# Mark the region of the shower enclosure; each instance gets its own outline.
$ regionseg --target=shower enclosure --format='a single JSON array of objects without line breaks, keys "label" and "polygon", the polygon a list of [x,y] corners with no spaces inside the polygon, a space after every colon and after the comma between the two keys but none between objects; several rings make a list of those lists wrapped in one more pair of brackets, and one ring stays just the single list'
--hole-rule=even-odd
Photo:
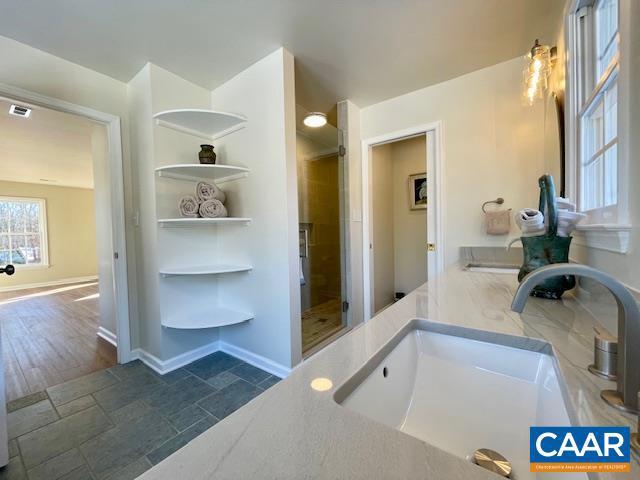
[{"label": "shower enclosure", "polygon": [[345,297],[345,219],[344,159],[341,147],[341,132],[329,121],[325,126],[312,128],[301,123],[307,111],[298,106],[297,117],[297,159],[300,259],[300,280],[302,320],[302,350],[304,354],[325,343],[341,333],[347,325],[348,304]]}]

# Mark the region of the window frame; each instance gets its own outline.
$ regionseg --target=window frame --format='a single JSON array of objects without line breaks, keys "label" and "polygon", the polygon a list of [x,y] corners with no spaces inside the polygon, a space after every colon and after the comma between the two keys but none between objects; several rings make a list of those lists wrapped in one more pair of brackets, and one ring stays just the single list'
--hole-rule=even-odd
[{"label": "window frame", "polygon": [[[626,167],[618,149],[617,168],[617,204],[588,210],[583,209],[582,192],[582,172],[583,130],[582,120],[596,105],[612,82],[617,82],[618,91],[616,144],[619,144],[620,132],[620,63],[620,24],[618,18],[618,29],[613,37],[617,45],[617,50],[610,63],[604,70],[600,78],[596,78],[598,73],[596,12],[598,5],[602,0],[574,0],[569,9],[565,24],[566,28],[567,60],[567,115],[566,119],[567,147],[566,167],[567,177],[567,194],[576,201],[579,211],[587,214],[587,218],[578,226],[578,230],[582,229],[592,231],[600,226],[604,231],[616,226],[628,228],[629,213],[628,208],[628,191],[622,180]],[[618,16],[620,11],[620,6],[618,1]]]},{"label": "window frame", "polygon": [[20,270],[27,269],[42,269],[50,267],[49,260],[48,235],[46,204],[46,199],[42,198],[12,196],[0,195],[0,202],[8,202],[35,203],[39,204],[39,220],[38,218],[40,240],[41,262],[36,264],[14,264],[15,268]]}]

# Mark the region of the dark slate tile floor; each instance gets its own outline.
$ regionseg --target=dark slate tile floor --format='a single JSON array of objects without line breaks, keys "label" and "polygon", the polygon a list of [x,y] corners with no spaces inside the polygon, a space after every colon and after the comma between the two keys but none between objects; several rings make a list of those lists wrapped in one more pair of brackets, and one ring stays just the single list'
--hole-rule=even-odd
[{"label": "dark slate tile floor", "polygon": [[10,444],[10,464],[0,470],[0,480],[132,480],[171,454],[279,381],[276,377],[223,352],[217,352],[162,377],[139,361],[117,366],[64,383],[7,403]]}]

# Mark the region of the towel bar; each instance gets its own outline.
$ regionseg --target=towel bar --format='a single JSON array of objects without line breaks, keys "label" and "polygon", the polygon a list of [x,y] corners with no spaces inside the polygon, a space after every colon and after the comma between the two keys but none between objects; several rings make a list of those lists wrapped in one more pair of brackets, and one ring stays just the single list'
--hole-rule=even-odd
[{"label": "towel bar", "polygon": [[505,201],[504,198],[500,197],[497,198],[497,199],[489,201],[487,201],[483,203],[481,208],[482,208],[483,213],[486,213],[486,209],[485,208],[487,204],[489,204],[494,203],[498,205],[502,205],[504,202]]}]

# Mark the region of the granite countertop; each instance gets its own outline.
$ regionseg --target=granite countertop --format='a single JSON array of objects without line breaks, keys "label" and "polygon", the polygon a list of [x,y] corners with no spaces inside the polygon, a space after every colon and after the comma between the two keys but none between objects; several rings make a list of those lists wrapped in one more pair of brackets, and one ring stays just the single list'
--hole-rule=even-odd
[{"label": "granite countertop", "polygon": [[[420,318],[485,330],[545,339],[554,346],[566,384],[571,406],[582,425],[629,425],[635,432],[636,418],[613,409],[600,400],[599,391],[604,388],[615,388],[615,384],[591,375],[586,368],[593,360],[593,328],[599,324],[580,303],[568,294],[561,302],[530,298],[523,314],[512,313],[510,305],[517,283],[516,275],[472,272],[454,266],[307,360],[283,380],[141,476],[141,480],[170,479],[338,479],[495,479],[499,477],[422,441],[357,414],[336,404],[332,398],[335,390],[365,364],[368,359],[411,319]],[[639,457],[633,456],[631,474],[600,474],[600,479],[640,478]],[[324,392],[314,391],[309,382],[318,377],[330,378],[334,387]]]}]

